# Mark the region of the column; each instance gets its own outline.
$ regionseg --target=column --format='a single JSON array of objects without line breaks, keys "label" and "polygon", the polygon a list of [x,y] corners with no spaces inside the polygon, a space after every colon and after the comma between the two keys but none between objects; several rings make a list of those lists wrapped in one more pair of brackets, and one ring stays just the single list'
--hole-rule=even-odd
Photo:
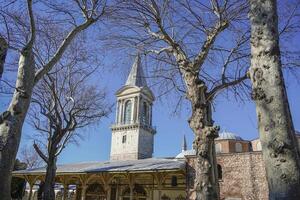
[{"label": "column", "polygon": [[134,97],[134,105],[133,114],[134,112],[133,118],[133,122],[136,123],[137,121],[137,103],[138,105],[137,97]]},{"label": "column", "polygon": [[120,103],[119,105],[119,100],[118,100],[116,105],[116,109],[115,122],[117,125],[119,122],[119,118],[118,120],[119,116],[119,109]]},{"label": "column", "polygon": [[161,188],[158,188],[158,200],[161,200]]},{"label": "column", "polygon": [[82,184],[81,196],[81,200],[85,200],[86,198],[86,194],[87,186],[85,183],[83,186]]},{"label": "column", "polygon": [[109,185],[107,186],[106,187],[106,200],[110,200],[111,198],[111,186]]},{"label": "column", "polygon": [[121,100],[120,103],[121,103],[121,107],[119,115],[119,120],[120,118],[119,123],[122,124],[123,124],[124,108],[124,100]]},{"label": "column", "polygon": [[149,107],[149,124],[152,128],[152,104],[150,104]]},{"label": "column", "polygon": [[75,200],[80,200],[81,196],[81,187],[78,185],[76,185],[75,196]]},{"label": "column", "polygon": [[119,180],[117,180],[116,185],[116,200],[119,200],[120,199],[119,194],[120,187],[119,184]]},{"label": "column", "polygon": [[137,122],[140,122],[140,108],[141,96],[138,96],[137,101],[137,113],[136,111],[137,117],[136,115],[137,119]]},{"label": "column", "polygon": [[130,189],[130,200],[133,200],[133,193],[134,185],[129,185]]},{"label": "column", "polygon": [[63,200],[67,200],[67,196],[69,191],[68,188],[69,190],[69,185],[67,184],[63,184],[64,191],[63,196]]},{"label": "column", "polygon": [[33,183],[29,183],[30,191],[29,190],[28,200],[31,200],[32,198],[33,191],[31,190],[33,190],[33,186],[34,184]]}]

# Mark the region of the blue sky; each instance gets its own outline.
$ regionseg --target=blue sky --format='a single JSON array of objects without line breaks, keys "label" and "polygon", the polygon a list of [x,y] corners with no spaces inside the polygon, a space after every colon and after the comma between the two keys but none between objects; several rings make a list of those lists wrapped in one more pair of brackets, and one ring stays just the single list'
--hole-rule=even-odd
[{"label": "blue sky", "polygon": [[[172,115],[173,107],[166,101],[155,101],[153,111],[153,123],[157,129],[157,133],[155,136],[154,153],[154,157],[165,157],[174,156],[180,152],[183,135],[186,135],[189,148],[191,148],[193,138],[193,134],[188,125],[187,120],[189,116],[188,110],[184,108],[179,115]],[[110,125],[114,122],[115,110],[113,110],[109,117],[101,121],[98,125],[81,130],[85,139],[80,142],[79,146],[71,144],[63,151],[59,158],[59,163],[65,163],[76,162],[109,160],[111,134]],[[238,102],[231,98],[225,98],[220,94],[216,100],[216,104],[213,116],[215,123],[221,127],[221,131],[230,131],[240,136],[244,139],[250,140],[258,137],[257,125],[256,121],[255,106],[252,101]],[[125,83],[130,66],[134,59],[129,57],[130,62],[120,64],[124,70],[117,70],[100,74],[96,81],[106,87],[110,101],[115,101],[114,93],[118,89]],[[294,77],[288,73],[284,73],[288,83],[287,85],[289,101],[293,117],[294,124],[296,129],[300,130],[300,101],[299,84]],[[28,124],[24,124],[23,137],[21,142],[21,146],[31,144],[31,141],[27,139],[27,135],[30,135],[34,130]]]},{"label": "blue sky", "polygon": [[[194,135],[188,125],[187,120],[190,114],[184,106],[179,115],[172,115],[173,108],[174,104],[168,103],[168,99],[163,101],[155,101],[153,111],[153,123],[157,129],[157,134],[155,135],[154,152],[154,157],[165,157],[174,156],[181,151],[181,144],[184,134],[187,138],[189,148],[191,148]],[[235,101],[234,97],[230,96],[226,98],[220,94],[215,101],[215,107],[213,115],[216,125],[220,126],[222,132],[224,130],[235,133],[245,139],[250,140],[258,137],[257,123],[254,103],[250,100],[242,102]],[[84,140],[80,142],[79,146],[71,144],[63,151],[59,158],[58,162],[63,163],[102,160],[109,160],[111,134],[110,127],[114,121],[115,113],[115,109],[109,116],[101,121],[98,125],[81,130],[84,136]],[[134,58],[130,56],[125,55],[121,58],[117,55],[107,55],[106,61],[103,65],[103,70],[95,76],[92,81],[101,87],[105,87],[108,93],[109,101],[113,104],[116,99],[114,94],[125,82]],[[286,72],[285,75],[290,106],[293,118],[294,125],[297,130],[300,130],[300,96],[299,83],[294,76]],[[21,147],[25,145],[32,145],[32,141],[28,139],[28,135],[30,135],[35,131],[29,124],[25,123],[23,129]],[[5,97],[0,94],[0,112],[4,110],[8,103],[10,97]],[[299,34],[292,42],[285,45],[287,45],[299,43]],[[11,73],[5,72],[3,76],[11,76]],[[119,65],[115,70],[112,65]],[[103,54],[100,50],[98,54]],[[157,95],[156,91],[153,92]]]}]

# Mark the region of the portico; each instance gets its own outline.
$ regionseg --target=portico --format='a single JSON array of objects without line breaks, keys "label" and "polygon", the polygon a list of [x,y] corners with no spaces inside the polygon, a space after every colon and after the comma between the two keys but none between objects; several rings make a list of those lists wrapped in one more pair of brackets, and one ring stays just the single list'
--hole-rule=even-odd
[{"label": "portico", "polygon": [[[92,200],[141,200],[170,199],[178,200],[185,199],[186,193],[185,166],[186,162],[172,159],[152,159],[125,161],[117,161],[86,163],[82,163],[62,165],[58,166],[56,180],[57,183],[62,185],[64,189],[61,191],[57,191],[57,199]],[[37,191],[32,190],[33,185],[38,181],[43,181],[45,174],[45,168],[18,171],[14,172],[14,176],[21,177],[25,179],[30,184],[30,189],[25,196],[29,200],[37,199]],[[76,190],[72,195],[68,189],[70,185],[75,186]]]}]

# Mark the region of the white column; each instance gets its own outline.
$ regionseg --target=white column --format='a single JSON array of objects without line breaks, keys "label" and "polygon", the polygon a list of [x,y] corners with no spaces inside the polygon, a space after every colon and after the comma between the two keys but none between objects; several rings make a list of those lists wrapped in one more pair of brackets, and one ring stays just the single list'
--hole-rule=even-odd
[{"label": "white column", "polygon": [[124,111],[123,112],[124,108],[124,100],[120,100],[121,105],[120,104],[121,109],[120,107],[119,118],[120,119],[119,122],[120,123],[122,124],[123,123],[123,119]]},{"label": "white column", "polygon": [[133,200],[133,192],[134,186],[132,185],[128,186],[130,187],[130,200]]},{"label": "white column", "polygon": [[152,126],[152,104],[149,104],[149,125]]},{"label": "white column", "polygon": [[120,123],[119,122],[118,115],[119,117],[119,104],[120,106],[119,101],[117,101],[116,108],[115,121],[116,124]]},{"label": "white column", "polygon": [[134,106],[133,113],[134,111],[133,120],[135,124],[137,121],[137,106],[138,102],[137,98],[139,97],[134,97]]},{"label": "white column", "polygon": [[140,122],[140,108],[141,96],[138,96],[137,101],[137,113],[136,111],[137,115],[137,122]]},{"label": "white column", "polygon": [[87,185],[82,185],[81,198],[81,200],[85,200],[86,199],[86,195]]},{"label": "white column", "polygon": [[28,200],[31,200],[32,199],[33,189],[33,185],[35,184],[29,183],[30,189],[28,197]]}]

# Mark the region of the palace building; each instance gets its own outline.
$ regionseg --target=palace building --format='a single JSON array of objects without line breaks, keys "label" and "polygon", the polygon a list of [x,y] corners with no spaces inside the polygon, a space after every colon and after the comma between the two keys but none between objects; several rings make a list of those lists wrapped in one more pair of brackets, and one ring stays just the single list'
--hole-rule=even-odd
[{"label": "palace building", "polygon": [[[194,150],[188,150],[184,138],[181,151],[172,158],[152,158],[153,147],[156,131],[152,124],[152,107],[155,100],[154,94],[148,86],[144,75],[139,55],[137,56],[124,86],[116,92],[117,102],[115,124],[111,126],[112,134],[110,160],[103,162],[88,162],[71,164],[57,165],[56,186],[56,199],[89,200],[182,200],[195,198],[194,184],[196,159]],[[259,140],[248,141],[230,132],[222,132],[215,142],[216,146],[220,192],[220,199],[233,200],[268,200],[268,189],[264,165],[262,161],[261,146]],[[38,199],[38,185],[45,177],[45,167],[27,170],[14,171],[13,176],[24,178],[29,184],[24,199]]]}]

